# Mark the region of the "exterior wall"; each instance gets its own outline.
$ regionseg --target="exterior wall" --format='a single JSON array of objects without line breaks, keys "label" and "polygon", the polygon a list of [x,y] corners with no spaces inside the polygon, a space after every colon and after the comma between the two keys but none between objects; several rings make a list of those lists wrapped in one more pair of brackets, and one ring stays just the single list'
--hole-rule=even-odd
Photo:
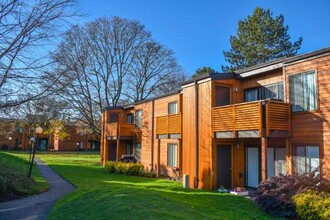
[{"label": "exterior wall", "polygon": [[[92,141],[95,139],[90,135],[86,135],[88,134],[81,135],[77,133],[77,128],[73,126],[68,126],[66,132],[70,135],[67,139],[63,140],[60,140],[56,135],[56,134],[52,136],[54,150],[59,151],[73,151],[77,150],[78,147],[79,149],[80,150],[90,150],[90,141]],[[80,143],[79,147],[76,143]],[[51,138],[48,139],[51,141]]]},{"label": "exterior wall", "polygon": [[[289,102],[289,76],[300,73],[312,70],[316,70],[318,105],[318,109],[314,111],[292,113],[292,125],[291,136],[289,140],[289,149],[292,153],[292,145],[317,145],[320,147],[321,169],[321,174],[330,180],[330,126],[329,122],[330,118],[330,111],[329,107],[330,95],[330,55],[312,59],[303,62],[299,62],[288,65],[285,69],[286,79],[285,77],[286,87],[286,101]],[[292,157],[288,158],[290,170],[291,172],[292,164],[291,166]]]},{"label": "exterior wall", "polygon": [[140,109],[142,110],[142,121],[140,131],[142,132],[140,138],[140,140],[135,140],[135,142],[140,142],[141,144],[141,164],[146,168],[144,169],[150,170],[151,168],[151,161],[152,141],[152,102],[150,101],[135,106],[134,109],[136,111]]},{"label": "exterior wall", "polygon": [[279,82],[284,81],[282,69],[277,69],[272,71],[271,71],[258,76],[251,77],[246,79],[243,79],[241,83],[242,95],[244,101],[244,89],[245,89],[262,86],[271,84]]}]

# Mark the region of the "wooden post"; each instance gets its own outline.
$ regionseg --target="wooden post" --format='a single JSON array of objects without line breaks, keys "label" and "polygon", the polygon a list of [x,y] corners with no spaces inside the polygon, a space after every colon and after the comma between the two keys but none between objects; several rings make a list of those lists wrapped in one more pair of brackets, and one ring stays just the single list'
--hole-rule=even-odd
[{"label": "wooden post", "polygon": [[157,178],[161,177],[160,176],[160,139],[157,139]]},{"label": "wooden post", "polygon": [[289,143],[289,138],[286,138],[286,170],[287,174],[292,174],[292,156],[291,158],[292,151],[291,147]]},{"label": "wooden post", "polygon": [[267,179],[267,138],[263,137],[261,139],[261,179],[262,181]]}]

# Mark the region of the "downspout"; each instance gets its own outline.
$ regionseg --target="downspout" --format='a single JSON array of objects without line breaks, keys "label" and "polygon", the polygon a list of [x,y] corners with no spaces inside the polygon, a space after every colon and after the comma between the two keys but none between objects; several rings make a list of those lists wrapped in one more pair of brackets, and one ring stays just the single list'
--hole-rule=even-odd
[{"label": "downspout", "polygon": [[151,171],[153,171],[154,163],[154,100],[152,100],[152,121],[151,125],[152,123],[151,132]]},{"label": "downspout", "polygon": [[195,118],[196,122],[195,137],[195,141],[196,147],[195,151],[196,155],[195,154],[196,161],[196,165],[195,169],[196,171],[194,179],[194,188],[198,188],[199,178],[199,135],[199,110],[198,101],[199,97],[198,92],[198,85],[196,80],[194,81],[195,87]]}]

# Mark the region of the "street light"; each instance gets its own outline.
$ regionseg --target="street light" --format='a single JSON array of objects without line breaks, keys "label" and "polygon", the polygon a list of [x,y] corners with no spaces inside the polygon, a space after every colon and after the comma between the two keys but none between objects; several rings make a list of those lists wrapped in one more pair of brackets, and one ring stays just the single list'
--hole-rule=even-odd
[{"label": "street light", "polygon": [[29,179],[31,176],[32,168],[34,160],[36,148],[38,146],[39,140],[39,135],[43,133],[43,128],[39,126],[38,126],[35,131],[36,131],[37,136],[36,141],[33,145],[32,143],[33,148],[32,161],[31,159],[30,166],[28,175]]},{"label": "street light", "polygon": [[77,156],[78,154],[80,143],[79,142],[76,143],[77,147]]},{"label": "street light", "polygon": [[8,137],[9,143],[9,147],[10,149],[12,138],[13,137]]}]

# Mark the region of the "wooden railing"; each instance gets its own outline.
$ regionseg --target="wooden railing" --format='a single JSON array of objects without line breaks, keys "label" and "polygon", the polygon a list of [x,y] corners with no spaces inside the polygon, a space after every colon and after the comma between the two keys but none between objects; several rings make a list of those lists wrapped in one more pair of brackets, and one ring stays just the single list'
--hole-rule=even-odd
[{"label": "wooden railing", "polygon": [[215,132],[233,132],[233,137],[236,137],[236,131],[245,131],[254,130],[258,131],[259,136],[261,137],[264,130],[266,131],[266,136],[269,136],[271,130],[290,131],[290,108],[289,103],[286,103],[269,100],[261,100],[259,101],[249,102],[230,105],[218,107],[213,108],[213,128]]},{"label": "wooden railing", "polygon": [[169,115],[158,117],[156,119],[156,133],[157,135],[162,134],[181,134],[181,122],[182,118],[181,114],[176,114],[174,115]]},{"label": "wooden railing", "polygon": [[135,126],[134,124],[126,123],[121,123],[115,122],[117,123],[111,123],[106,125],[106,135],[109,136],[119,138],[125,136],[125,137],[134,136],[136,131]]}]

